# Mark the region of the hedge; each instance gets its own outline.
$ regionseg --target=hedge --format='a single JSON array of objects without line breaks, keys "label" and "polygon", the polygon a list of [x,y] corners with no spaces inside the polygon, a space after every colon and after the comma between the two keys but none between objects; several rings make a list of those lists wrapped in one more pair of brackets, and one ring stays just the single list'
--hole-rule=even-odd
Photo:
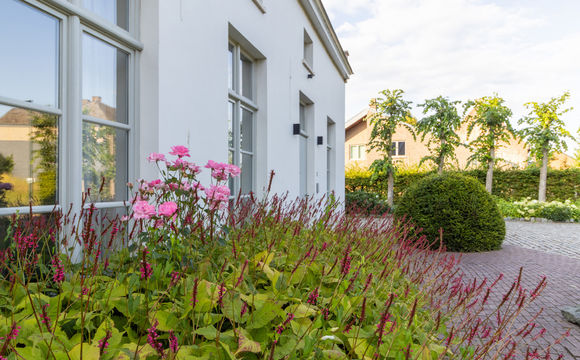
[{"label": "hedge", "polygon": [[[506,200],[519,200],[523,198],[537,198],[538,192],[540,169],[527,169],[525,170],[494,170],[493,194]],[[549,170],[547,182],[547,201],[570,199],[574,201],[580,199],[580,168],[560,170]],[[377,193],[386,198],[387,188],[387,179],[385,175],[373,182],[368,174],[360,172],[356,174],[347,174],[345,181],[346,191],[364,191]],[[432,175],[434,171],[427,172],[408,172],[400,173],[395,176],[395,185],[394,189],[395,203],[408,187],[427,176]],[[486,170],[452,171],[478,179],[483,184],[485,184]]]}]

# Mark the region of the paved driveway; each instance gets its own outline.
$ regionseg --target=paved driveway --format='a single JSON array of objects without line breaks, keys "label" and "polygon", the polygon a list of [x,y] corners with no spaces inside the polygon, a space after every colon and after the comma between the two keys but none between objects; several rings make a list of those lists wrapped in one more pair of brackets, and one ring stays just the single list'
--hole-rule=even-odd
[{"label": "paved driveway", "polygon": [[547,286],[541,295],[523,315],[520,321],[522,325],[536,313],[540,308],[544,308],[542,315],[536,321],[538,328],[547,328],[545,338],[528,344],[532,349],[545,347],[546,339],[554,340],[567,330],[571,330],[570,336],[552,350],[564,355],[563,359],[580,360],[580,327],[564,320],[560,312],[561,307],[580,304],[580,224],[533,223],[509,221],[507,225],[507,236],[502,250],[492,252],[463,254],[461,268],[468,277],[480,279],[485,276],[492,279],[497,278],[500,273],[504,273],[504,280],[498,284],[498,293],[502,294],[508,291],[514,279],[518,277],[519,267],[524,266],[523,287],[533,289],[545,274],[547,278]]}]

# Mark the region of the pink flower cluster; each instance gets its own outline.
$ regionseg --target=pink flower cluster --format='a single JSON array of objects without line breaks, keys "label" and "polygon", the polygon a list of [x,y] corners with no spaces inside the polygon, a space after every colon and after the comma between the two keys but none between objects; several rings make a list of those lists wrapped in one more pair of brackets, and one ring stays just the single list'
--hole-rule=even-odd
[{"label": "pink flower cluster", "polygon": [[147,254],[149,254],[148,248],[144,248],[143,251],[142,255],[140,271],[141,275],[141,279],[145,279],[146,280],[150,279],[151,276],[153,271],[151,266],[149,262],[147,260]]},{"label": "pink flower cluster", "polygon": [[135,202],[133,206],[133,217],[136,219],[148,219],[152,216],[156,215],[156,213],[155,206],[149,204],[146,200],[140,200]]},{"label": "pink flower cluster", "polygon": [[227,186],[219,185],[211,185],[210,188],[205,189],[206,194],[208,203],[211,210],[224,209],[227,205],[227,201],[229,200],[230,192],[229,188]]},{"label": "pink flower cluster", "polygon": [[54,256],[51,260],[53,271],[53,279],[55,283],[59,284],[63,282],[65,278],[64,272],[64,268],[59,257],[58,256]]},{"label": "pink flower cluster", "polygon": [[215,179],[219,181],[223,181],[227,180],[230,176],[234,177],[239,176],[241,172],[240,168],[235,165],[224,163],[219,163],[212,160],[209,160],[205,167],[211,169],[211,176]]},{"label": "pink flower cluster", "polygon": [[173,354],[177,354],[179,346],[178,344],[178,340],[173,331],[171,329],[169,332],[169,345],[170,349]]},{"label": "pink flower cluster", "polygon": [[109,345],[108,340],[112,337],[112,333],[109,329],[106,334],[103,338],[99,340],[98,344],[100,355],[101,356],[106,353],[106,349],[107,349]]},{"label": "pink flower cluster", "polygon": [[154,349],[161,358],[165,358],[164,348],[162,343],[158,341],[159,335],[157,334],[157,330],[156,326],[158,325],[158,321],[156,319],[155,321],[152,325],[148,330],[148,334],[147,341],[150,346]]}]

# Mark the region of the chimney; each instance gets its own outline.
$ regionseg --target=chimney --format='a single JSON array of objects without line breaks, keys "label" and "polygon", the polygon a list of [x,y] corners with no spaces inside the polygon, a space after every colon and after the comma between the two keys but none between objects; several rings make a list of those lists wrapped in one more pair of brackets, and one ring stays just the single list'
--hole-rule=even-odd
[{"label": "chimney", "polygon": [[95,103],[101,103],[102,98],[100,97],[102,96],[92,96],[92,102]]}]

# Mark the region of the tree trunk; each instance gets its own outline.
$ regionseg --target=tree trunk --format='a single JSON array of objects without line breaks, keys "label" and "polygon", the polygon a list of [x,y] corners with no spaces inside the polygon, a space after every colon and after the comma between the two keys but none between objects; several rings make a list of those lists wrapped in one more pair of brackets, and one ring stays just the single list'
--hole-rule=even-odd
[{"label": "tree trunk", "polygon": [[490,158],[488,161],[488,167],[486,177],[486,189],[490,194],[492,193],[493,177],[493,173],[495,161],[495,149],[493,146],[490,150]]},{"label": "tree trunk", "polygon": [[443,172],[444,166],[444,160],[445,160],[443,152],[443,148],[445,145],[447,140],[443,139],[441,141],[441,153],[438,160],[438,173],[440,176]]},{"label": "tree trunk", "polygon": [[547,177],[547,173],[549,156],[548,146],[544,146],[542,150],[542,164],[540,172],[539,190],[538,199],[541,202],[546,202]]},{"label": "tree trunk", "polygon": [[392,208],[394,203],[394,175],[392,170],[388,170],[388,183],[387,196],[387,200],[388,206]]}]

